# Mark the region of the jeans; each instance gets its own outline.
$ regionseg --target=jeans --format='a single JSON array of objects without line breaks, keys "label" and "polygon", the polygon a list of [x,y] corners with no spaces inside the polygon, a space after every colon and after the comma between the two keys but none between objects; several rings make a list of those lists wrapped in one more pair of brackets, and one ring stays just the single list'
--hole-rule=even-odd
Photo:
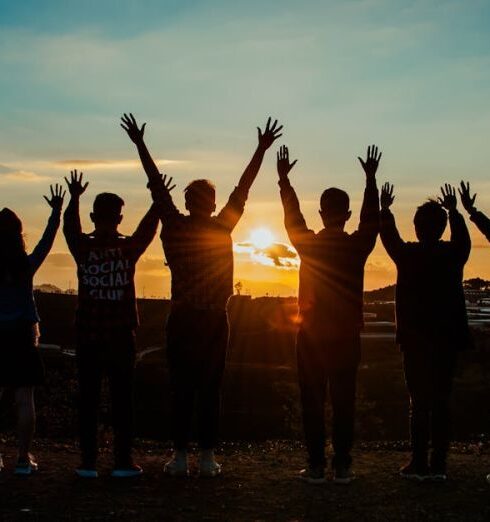
[{"label": "jeans", "polygon": [[83,463],[88,466],[94,466],[96,461],[98,452],[97,435],[98,413],[102,380],[104,376],[108,378],[112,409],[112,423],[114,435],[114,451],[116,467],[123,467],[131,464],[131,457],[133,433],[133,379],[135,360],[135,342],[134,331],[115,332],[111,338],[98,341],[84,339],[83,333],[79,333],[76,353],[80,396],[79,415],[80,445]]},{"label": "jeans", "polygon": [[[301,328],[297,337],[297,351],[298,373],[301,397],[303,424],[310,467],[326,467],[325,452],[325,410],[326,390],[328,385],[332,407],[332,443],[334,450],[333,466],[350,466],[352,460],[350,454],[353,445],[356,385],[360,339],[358,332],[344,338],[327,338],[313,334]],[[338,351],[345,353],[345,357],[337,356]],[[334,351],[335,356],[329,357]]]},{"label": "jeans", "polygon": [[198,438],[201,449],[213,449],[217,444],[222,380],[224,372],[229,330],[226,312],[219,310],[198,310],[184,306],[172,307],[166,327],[167,349],[167,357],[170,375],[172,418],[172,431],[175,450],[186,450],[190,439],[194,404],[197,403]]},{"label": "jeans", "polygon": [[414,460],[426,465],[430,440],[432,439],[432,450],[431,463],[437,465],[444,465],[446,460],[450,442],[450,427],[451,423],[450,404],[453,380],[457,361],[457,353],[453,350],[444,352],[438,349],[437,345],[425,342],[414,346],[401,346],[404,353],[404,369],[406,383],[410,397],[410,431],[411,447]]}]

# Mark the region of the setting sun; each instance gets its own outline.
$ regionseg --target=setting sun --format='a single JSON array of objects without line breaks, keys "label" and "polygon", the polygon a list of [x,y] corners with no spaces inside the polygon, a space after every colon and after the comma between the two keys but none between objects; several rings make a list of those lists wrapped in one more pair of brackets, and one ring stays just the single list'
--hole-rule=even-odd
[{"label": "setting sun", "polygon": [[264,227],[253,229],[250,234],[250,241],[256,249],[261,249],[268,248],[273,244],[274,240],[274,236],[270,230]]}]

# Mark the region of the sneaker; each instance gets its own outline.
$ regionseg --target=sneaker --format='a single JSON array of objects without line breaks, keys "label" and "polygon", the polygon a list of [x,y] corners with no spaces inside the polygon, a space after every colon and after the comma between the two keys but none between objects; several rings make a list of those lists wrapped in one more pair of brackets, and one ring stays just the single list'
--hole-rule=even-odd
[{"label": "sneaker", "polygon": [[411,462],[403,467],[399,471],[399,475],[403,478],[411,480],[424,481],[430,479],[431,475],[428,466],[424,465],[418,465],[412,460]]},{"label": "sneaker", "polygon": [[14,472],[15,475],[20,475],[27,476],[32,474],[38,471],[38,465],[33,456],[29,453],[27,461],[18,461],[15,467]]},{"label": "sneaker", "polygon": [[187,457],[178,457],[175,455],[164,465],[164,473],[170,476],[175,477],[187,477],[189,474],[188,464]]},{"label": "sneaker", "polygon": [[222,471],[222,467],[214,458],[208,459],[201,459],[199,465],[199,476],[203,478],[213,478],[221,475]]},{"label": "sneaker", "polygon": [[79,478],[88,479],[94,479],[98,478],[98,473],[95,467],[96,466],[89,466],[82,464],[79,468],[75,469],[75,473]]},{"label": "sneaker", "polygon": [[326,481],[324,469],[323,467],[309,467],[300,471],[299,475],[299,479],[310,484],[324,484]]},{"label": "sneaker", "polygon": [[143,473],[143,469],[139,465],[135,464],[130,464],[127,466],[116,466],[111,473],[111,477],[116,478],[131,478],[141,476]]},{"label": "sneaker", "polygon": [[448,479],[447,472],[447,466],[444,464],[436,465],[432,464],[430,468],[431,480],[438,482],[444,482]]},{"label": "sneaker", "polygon": [[335,484],[346,485],[350,484],[355,478],[355,474],[351,470],[350,466],[340,465],[334,467],[333,474],[333,481]]}]

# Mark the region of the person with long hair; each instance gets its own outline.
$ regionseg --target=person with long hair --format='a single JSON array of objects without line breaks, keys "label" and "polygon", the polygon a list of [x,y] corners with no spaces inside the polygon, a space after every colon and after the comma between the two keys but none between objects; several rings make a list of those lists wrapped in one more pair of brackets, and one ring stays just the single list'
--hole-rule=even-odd
[{"label": "person with long hair", "polygon": [[51,250],[60,222],[60,217],[65,193],[60,185],[50,186],[50,197],[43,196],[52,210],[42,237],[32,253],[27,254],[24,239],[22,222],[12,210],[4,207],[0,212],[0,243],[2,247],[0,258],[0,399],[6,387],[14,390],[18,427],[18,458],[14,474],[29,475],[38,469],[38,465],[30,450],[35,428],[34,388],[44,382],[44,369],[38,347],[39,331],[39,318],[33,294],[33,277]]}]

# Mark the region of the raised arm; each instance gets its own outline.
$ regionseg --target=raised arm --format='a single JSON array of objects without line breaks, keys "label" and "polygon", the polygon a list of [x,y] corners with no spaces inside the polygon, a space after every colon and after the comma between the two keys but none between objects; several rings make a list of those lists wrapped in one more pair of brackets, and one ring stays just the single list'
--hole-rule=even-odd
[{"label": "raised arm", "polygon": [[455,188],[448,184],[445,184],[445,186],[441,188],[442,198],[439,198],[439,203],[449,212],[449,221],[451,233],[451,243],[454,249],[455,254],[461,263],[465,264],[468,259],[471,249],[471,239],[464,219],[457,209],[457,201]]},{"label": "raised arm", "polygon": [[144,134],[146,123],[143,123],[141,127],[139,127],[132,113],[128,116],[125,112],[121,120],[121,126],[127,133],[129,137],[137,147],[141,162],[145,172],[150,182],[155,179],[161,177],[158,169],[148,150],[144,141]]},{"label": "raised arm", "polygon": [[135,259],[138,259],[145,251],[155,236],[160,218],[158,205],[154,202],[140,222],[131,239],[134,246],[134,251]]},{"label": "raised arm", "polygon": [[315,233],[307,227],[305,219],[301,212],[298,198],[291,184],[288,176],[297,161],[289,162],[289,152],[287,146],[282,146],[277,153],[277,170],[279,178],[280,195],[284,211],[284,222],[289,239],[298,252],[304,247]]},{"label": "raised arm", "polygon": [[60,223],[60,219],[65,193],[60,185],[56,184],[54,187],[50,185],[51,198],[44,196],[44,198],[52,209],[46,228],[40,240],[37,245],[29,256],[29,261],[32,274],[36,272],[43,262],[51,249]]},{"label": "raised arm", "polygon": [[376,180],[376,174],[382,154],[374,144],[367,149],[367,156],[365,162],[361,157],[357,157],[366,175],[366,186],[360,216],[360,223],[355,236],[359,244],[360,248],[368,254],[373,250],[379,230],[379,198]]},{"label": "raised arm", "polygon": [[156,211],[163,224],[169,223],[172,220],[183,215],[178,210],[173,201],[170,192],[175,188],[175,184],[172,184],[173,177],[167,178],[167,176],[159,174],[157,178],[150,180],[147,186],[150,190]]},{"label": "raised arm", "polygon": [[463,206],[470,216],[470,220],[474,222],[482,234],[484,234],[487,240],[490,241],[490,219],[483,213],[477,210],[475,206],[476,192],[472,197],[470,194],[470,187],[469,182],[465,184],[462,180],[461,182],[459,192]]},{"label": "raised arm", "polygon": [[258,127],[258,145],[249,163],[241,176],[238,184],[231,194],[227,203],[217,216],[218,220],[231,230],[235,227],[243,213],[246,200],[247,200],[249,191],[260,169],[265,154],[275,140],[282,136],[280,133],[283,127],[278,125],[277,119],[271,124],[271,118],[269,118],[266,125],[264,132]]},{"label": "raised arm", "polygon": [[88,182],[83,183],[83,173],[78,174],[76,170],[70,172],[70,181],[65,177],[70,195],[70,200],[64,214],[63,230],[68,247],[73,256],[76,257],[78,252],[78,248],[82,235],[82,231],[79,213],[79,203],[80,197],[85,191],[88,185]]},{"label": "raised arm", "polygon": [[388,254],[395,263],[399,260],[405,243],[400,236],[396,226],[395,219],[390,209],[391,206],[394,200],[393,190],[393,186],[388,183],[385,183],[382,188],[380,202],[381,206],[380,219],[380,234],[382,242]]}]

